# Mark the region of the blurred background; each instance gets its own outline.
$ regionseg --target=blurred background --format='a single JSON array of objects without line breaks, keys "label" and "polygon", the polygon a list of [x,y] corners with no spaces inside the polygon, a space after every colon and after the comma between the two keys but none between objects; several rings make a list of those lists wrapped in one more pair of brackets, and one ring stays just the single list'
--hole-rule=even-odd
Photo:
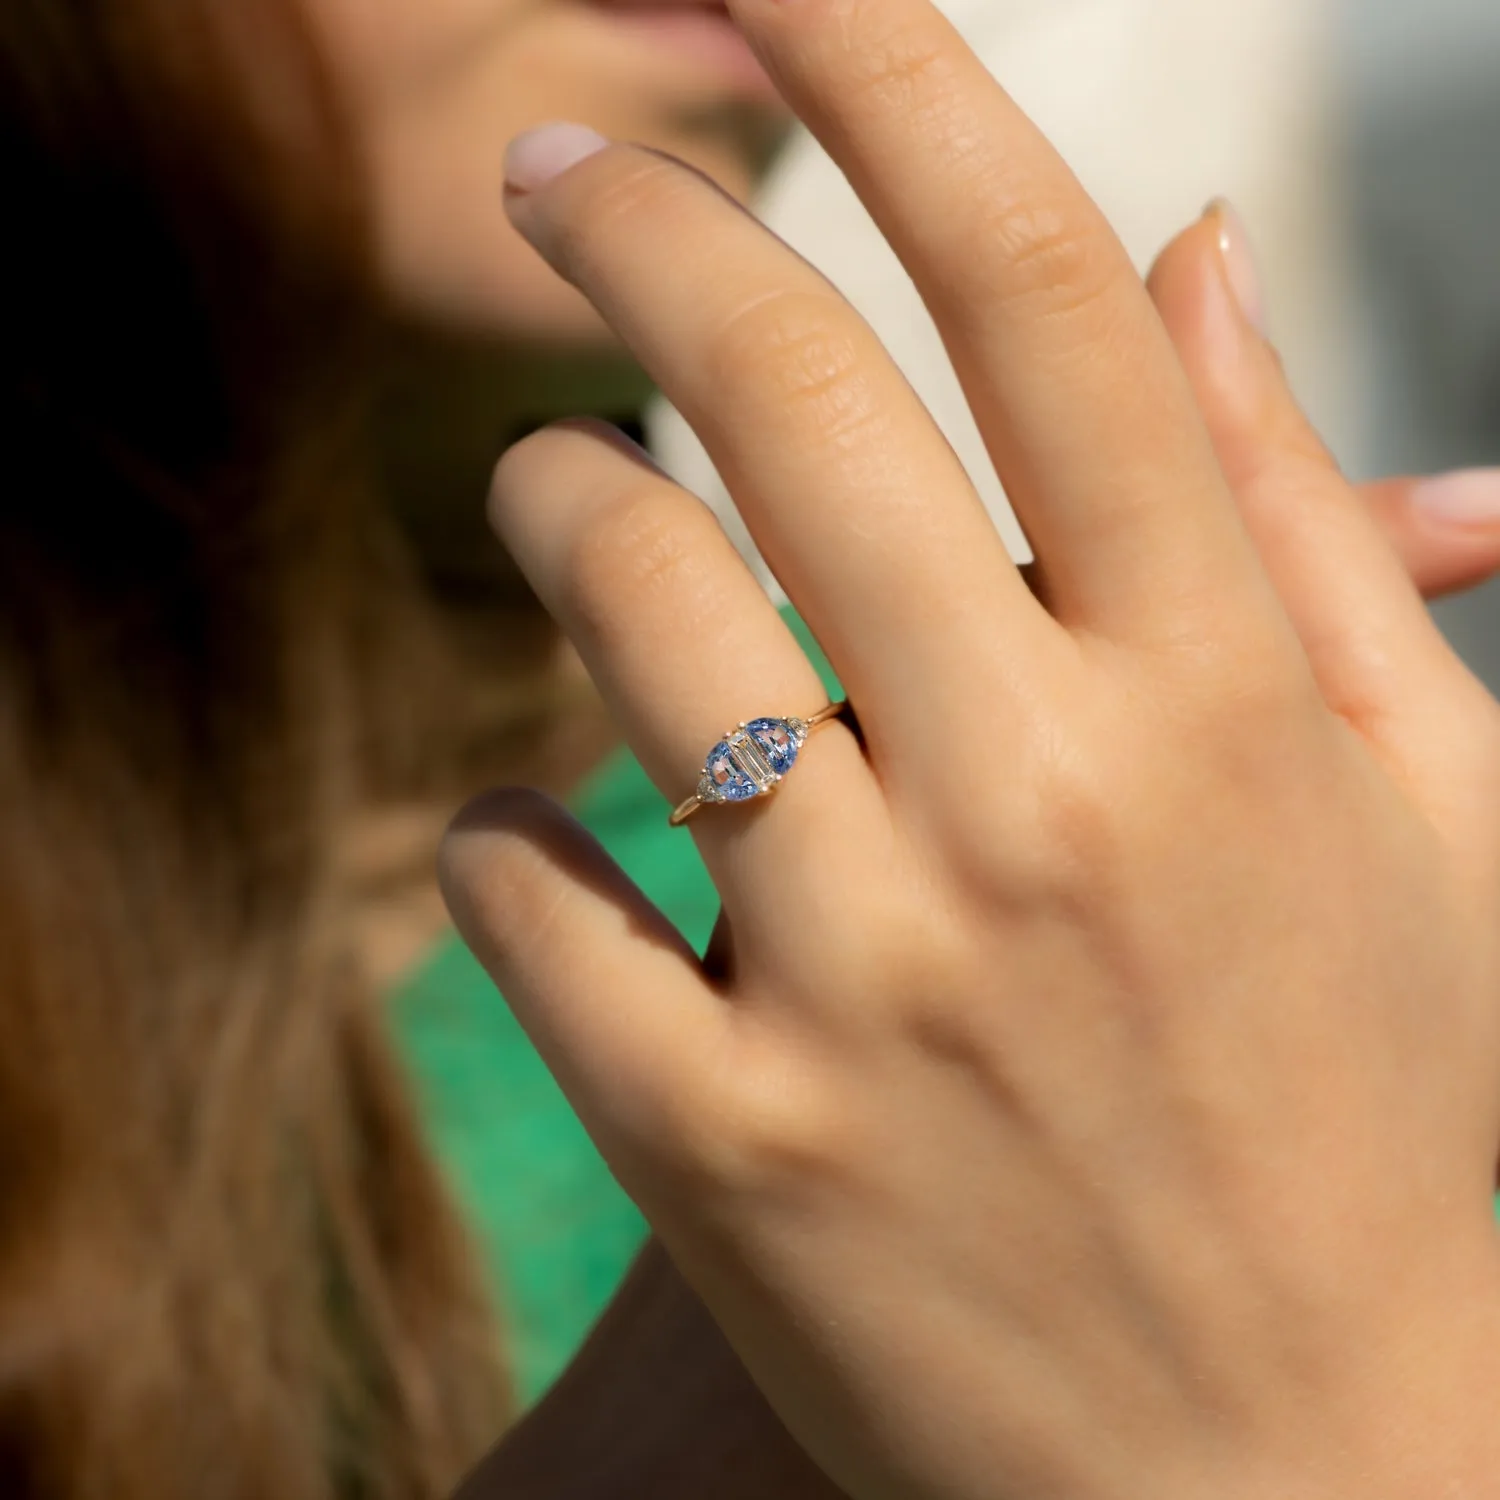
[{"label": "blurred background", "polygon": [[[1500,6],[1493,0],[1338,0],[1333,20],[1347,156],[1349,248],[1358,284],[1360,422],[1340,456],[1358,476],[1500,462],[1500,87]],[[1495,690],[1500,690],[1500,584],[1493,583],[1468,595],[1434,605],[1434,613],[1455,645]]]}]

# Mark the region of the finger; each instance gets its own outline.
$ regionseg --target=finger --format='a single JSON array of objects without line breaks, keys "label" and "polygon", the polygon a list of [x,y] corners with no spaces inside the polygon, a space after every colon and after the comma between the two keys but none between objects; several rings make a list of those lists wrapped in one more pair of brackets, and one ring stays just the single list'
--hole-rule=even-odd
[{"label": "finger", "polygon": [[[602,423],[575,420],[544,429],[511,448],[497,467],[489,512],[502,539],[542,602],[567,634],[648,774],[673,804],[693,794],[710,748],[741,720],[811,715],[827,697],[817,673],[707,507],[669,480],[634,443]],[[815,879],[818,848],[838,846],[837,829],[817,837],[829,820],[881,816],[879,793],[853,736],[838,723],[817,728],[784,781],[763,804],[704,808],[689,823],[728,908],[747,923],[785,919],[804,879]]]},{"label": "finger", "polygon": [[[1500,470],[1468,470],[1427,479],[1403,477],[1369,482],[1357,487],[1366,510],[1396,551],[1411,580],[1425,598],[1432,599],[1477,585],[1500,570]],[[1194,228],[1187,231],[1188,243],[1160,259],[1150,278],[1154,299],[1160,302],[1175,346],[1184,357],[1203,360],[1191,347],[1203,343],[1210,334],[1190,284],[1195,275],[1212,274],[1223,249],[1213,235]],[[1260,332],[1266,318],[1259,279],[1247,250],[1225,262],[1230,283],[1248,320]],[[1207,273],[1198,262],[1209,261]]]},{"label": "finger", "polygon": [[439,873],[443,894],[460,934],[505,996],[532,1041],[613,1168],[629,1172],[634,1144],[673,1138],[672,1100],[718,1043],[724,1015],[687,944],[586,830],[547,797],[526,789],[502,789],[472,801],[453,822],[441,846]]},{"label": "finger", "polygon": [[1336,465],[1296,404],[1275,354],[1246,315],[1247,252],[1237,241],[1243,230],[1221,205],[1168,246],[1149,277],[1151,291],[1189,376],[1244,519],[1300,636],[1327,705],[1371,738],[1408,759],[1440,762],[1455,729],[1453,688],[1462,670],[1431,618],[1401,559]]},{"label": "finger", "polygon": [[[663,157],[628,147],[611,147],[541,185],[527,169],[538,137],[513,147],[508,202],[518,227],[599,309],[702,438],[771,567],[792,597],[858,705],[876,759],[889,765],[920,757],[909,731],[913,718],[950,709],[973,654],[1011,663],[1038,648],[1034,637],[1062,635],[1031,598],[954,454],[868,326],[825,280],[705,180]],[[666,266],[663,245],[692,247]],[[977,618],[976,598],[1000,613]]]},{"label": "finger", "polygon": [[[1070,170],[928,0],[730,0],[731,9],[788,98],[849,178],[915,281],[936,319],[987,444],[1047,579],[1047,594],[1062,622],[1123,639],[1169,642],[1234,626],[1273,631],[1279,644],[1295,645],[1228,494],[1181,370],[1124,248]],[[1184,618],[1194,604],[1202,631]]]},{"label": "finger", "polygon": [[1366,483],[1358,488],[1366,508],[1394,548],[1419,591],[1428,601],[1475,587],[1500,572],[1500,470],[1469,470],[1427,478],[1400,477]]}]

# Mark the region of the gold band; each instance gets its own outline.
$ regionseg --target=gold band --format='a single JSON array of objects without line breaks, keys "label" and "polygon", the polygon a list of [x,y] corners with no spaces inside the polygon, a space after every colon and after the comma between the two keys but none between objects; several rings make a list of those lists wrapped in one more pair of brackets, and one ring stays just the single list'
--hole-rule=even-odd
[{"label": "gold band", "polygon": [[[680,826],[708,803],[745,800],[769,793],[792,767],[808,737],[818,726],[844,713],[845,701],[832,702],[805,718],[763,719],[744,722],[724,736],[719,746],[711,751],[697,791],[677,806],[669,816],[670,827]],[[735,796],[716,795],[715,756],[721,764],[729,766],[740,791]],[[783,743],[779,753],[788,757],[784,771],[777,768],[762,739],[763,726],[771,726],[770,733],[779,735]]]}]

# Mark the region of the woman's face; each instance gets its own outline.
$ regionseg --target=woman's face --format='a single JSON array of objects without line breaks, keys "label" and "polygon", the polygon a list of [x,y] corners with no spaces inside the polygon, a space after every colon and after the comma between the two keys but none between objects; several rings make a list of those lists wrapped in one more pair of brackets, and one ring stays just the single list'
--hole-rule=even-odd
[{"label": "woman's face", "polygon": [[575,119],[604,133],[668,150],[701,168],[736,196],[744,197],[788,119],[768,81],[719,6],[708,0],[329,0],[301,0],[354,120],[371,173],[384,268],[400,300],[425,315],[509,339],[589,345],[602,339],[602,324],[578,294],[553,275],[510,227],[502,208],[502,157],[509,138],[535,125],[556,119]]}]

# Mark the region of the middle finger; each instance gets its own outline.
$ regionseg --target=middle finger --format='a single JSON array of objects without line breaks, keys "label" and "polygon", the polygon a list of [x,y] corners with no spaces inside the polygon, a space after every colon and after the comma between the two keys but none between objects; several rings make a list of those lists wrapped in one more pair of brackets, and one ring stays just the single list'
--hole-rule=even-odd
[{"label": "middle finger", "polygon": [[1273,641],[1296,645],[1231,498],[1170,341],[1123,246],[1067,165],[928,0],[730,0],[730,8],[795,108],[842,169],[908,270],[934,316],[987,444],[1047,581],[1048,603],[1065,623],[1116,639],[1149,644],[1179,640],[1201,623],[1271,626]]}]

